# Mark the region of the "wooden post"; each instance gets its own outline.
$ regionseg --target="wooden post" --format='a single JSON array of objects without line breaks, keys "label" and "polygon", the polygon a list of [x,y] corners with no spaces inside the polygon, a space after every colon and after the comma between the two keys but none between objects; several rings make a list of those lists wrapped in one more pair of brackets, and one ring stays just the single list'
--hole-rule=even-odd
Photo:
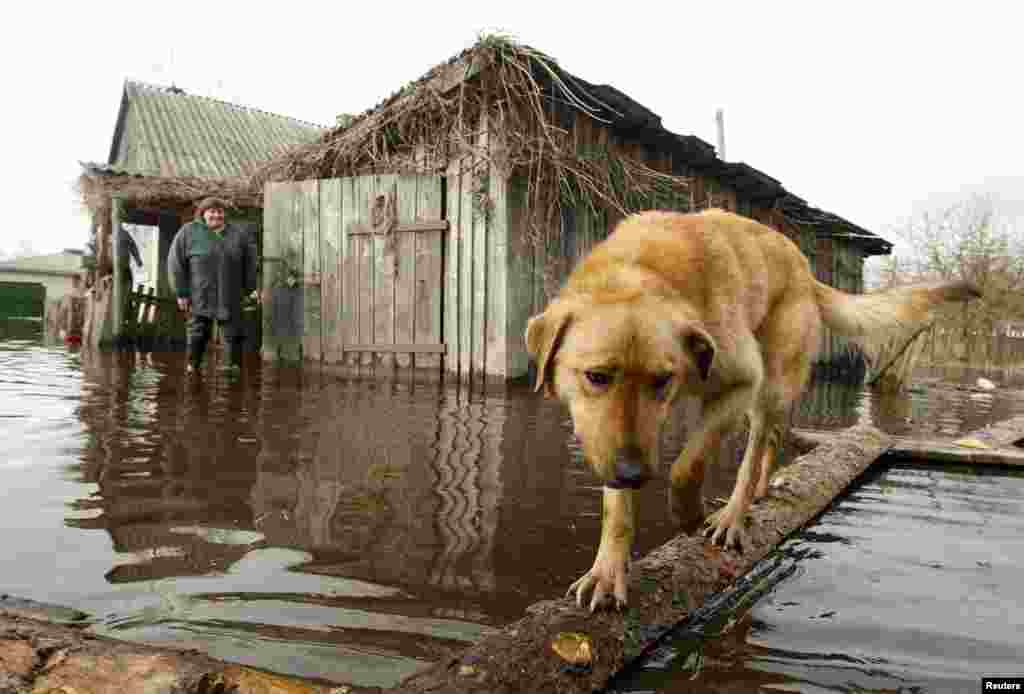
[{"label": "wooden post", "polygon": [[[543,307],[533,306],[535,277],[533,245],[528,237],[527,220],[527,181],[522,177],[514,177],[503,182],[506,189],[503,206],[494,212],[504,216],[508,237],[507,312],[506,316],[507,364],[506,377],[516,378],[527,375],[529,367],[529,356],[526,350],[524,337],[528,318]],[[587,220],[588,229],[592,232],[596,223],[588,210],[584,214]],[[594,240],[588,237],[588,244]]]},{"label": "wooden post", "polygon": [[125,308],[126,297],[123,286],[123,272],[119,239],[121,231],[121,223],[124,216],[124,208],[123,201],[119,198],[113,197],[111,203],[111,245],[113,264],[113,284],[112,291],[113,299],[112,316],[113,324],[111,334],[114,343],[119,344],[124,334]]},{"label": "wooden post", "polygon": [[179,217],[171,212],[161,211],[158,222],[157,244],[158,248],[156,274],[155,272],[156,295],[160,297],[171,296],[172,294],[168,272],[168,259],[171,243],[181,224]]}]

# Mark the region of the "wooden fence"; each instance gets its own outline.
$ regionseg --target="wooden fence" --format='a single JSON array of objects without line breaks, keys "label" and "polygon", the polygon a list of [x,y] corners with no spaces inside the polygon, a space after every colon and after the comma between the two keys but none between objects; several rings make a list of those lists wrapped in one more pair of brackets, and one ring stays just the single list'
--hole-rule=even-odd
[{"label": "wooden fence", "polygon": [[157,296],[153,287],[146,288],[143,284],[139,284],[136,291],[130,294],[126,303],[125,318],[123,333],[126,340],[136,344],[146,345],[158,342],[185,342],[185,315],[177,309],[176,300],[173,296]]}]

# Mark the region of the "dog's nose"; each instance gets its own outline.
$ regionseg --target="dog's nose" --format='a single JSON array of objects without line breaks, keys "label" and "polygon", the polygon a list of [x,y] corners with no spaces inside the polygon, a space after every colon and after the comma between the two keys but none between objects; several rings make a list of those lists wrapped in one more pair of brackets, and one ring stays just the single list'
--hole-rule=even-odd
[{"label": "dog's nose", "polygon": [[635,489],[644,485],[649,479],[649,469],[643,462],[643,454],[638,448],[630,447],[620,451],[615,467],[616,486]]}]

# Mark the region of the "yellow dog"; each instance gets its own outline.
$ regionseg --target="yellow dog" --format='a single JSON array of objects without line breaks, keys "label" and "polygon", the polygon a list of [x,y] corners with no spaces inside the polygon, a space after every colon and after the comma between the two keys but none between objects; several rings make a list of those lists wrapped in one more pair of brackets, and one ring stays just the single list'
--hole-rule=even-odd
[{"label": "yellow dog", "polygon": [[591,611],[612,596],[619,606],[625,604],[628,564],[635,530],[634,491],[651,477],[658,463],[660,430],[679,397],[695,397],[703,404],[700,422],[672,467],[670,502],[683,523],[699,523],[705,515],[701,490],[706,460],[716,461],[721,438],[747,417],[750,437],[729,502],[706,522],[712,542],[742,549],[745,516],[752,501],[765,495],[788,412],[808,380],[824,326],[870,347],[896,333],[928,320],[938,305],[980,296],[967,281],[924,285],[852,296],[816,281],[804,254],[787,237],[755,221],[717,209],[695,214],[648,212],[628,217],[575,268],[561,292],[543,313],[530,319],[526,333],[527,349],[538,365],[536,386],[567,404],[587,462],[604,484],[602,536],[593,567],[568,589],[582,607],[589,594]]}]

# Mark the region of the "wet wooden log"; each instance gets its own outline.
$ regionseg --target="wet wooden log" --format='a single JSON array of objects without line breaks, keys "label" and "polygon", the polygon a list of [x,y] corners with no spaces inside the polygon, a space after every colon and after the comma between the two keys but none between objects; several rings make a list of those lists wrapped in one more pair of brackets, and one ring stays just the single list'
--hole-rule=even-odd
[{"label": "wet wooden log", "polygon": [[[905,462],[999,465],[1024,468],[1024,416],[1018,416],[994,424],[956,439],[894,438],[888,455]],[[799,449],[813,447],[832,438],[830,433],[801,430],[795,430],[792,434],[792,440]]]},{"label": "wet wooden log", "polygon": [[[755,504],[750,513],[747,546],[742,554],[713,547],[700,537],[677,536],[634,564],[629,583],[629,608],[590,614],[567,599],[544,601],[529,607],[527,616],[461,652],[418,673],[389,691],[416,694],[445,692],[503,694],[517,692],[570,694],[600,690],[613,675],[634,661],[665,634],[716,595],[732,585],[785,538],[817,515],[891,445],[892,438],[871,427],[859,426],[835,434],[776,474],[769,497]],[[590,665],[572,665],[553,651],[552,644],[563,634],[581,634],[589,641]]]},{"label": "wet wooden log", "polygon": [[224,663],[192,651],[177,651],[93,636],[82,629],[89,624],[86,615],[64,608],[0,596],[0,693],[29,692],[73,694],[106,694],[112,692],[132,692],[136,694],[228,694],[369,694],[380,689],[332,685],[269,673],[242,666]]}]

